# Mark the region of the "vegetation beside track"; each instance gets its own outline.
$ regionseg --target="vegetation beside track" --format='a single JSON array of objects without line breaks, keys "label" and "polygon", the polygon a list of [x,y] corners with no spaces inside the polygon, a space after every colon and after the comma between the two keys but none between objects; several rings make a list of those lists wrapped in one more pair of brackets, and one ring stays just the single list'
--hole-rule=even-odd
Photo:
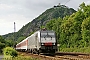
[{"label": "vegetation beside track", "polygon": [[16,57],[5,58],[2,60],[38,60],[38,59],[30,57],[31,56],[22,56],[20,55]]},{"label": "vegetation beside track", "polygon": [[4,57],[4,59],[2,60],[39,60],[35,58],[31,58],[30,56],[24,56],[24,54],[19,54],[16,50],[11,47],[7,47],[3,49]]},{"label": "vegetation beside track", "polygon": [[90,47],[84,47],[82,48],[60,48],[59,51],[62,52],[75,52],[82,53],[86,53],[90,54]]}]

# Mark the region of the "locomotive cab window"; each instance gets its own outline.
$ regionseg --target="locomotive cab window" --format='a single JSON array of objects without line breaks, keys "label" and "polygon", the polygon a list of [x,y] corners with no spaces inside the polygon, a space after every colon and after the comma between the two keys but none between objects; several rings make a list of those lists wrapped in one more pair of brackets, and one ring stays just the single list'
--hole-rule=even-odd
[{"label": "locomotive cab window", "polygon": [[41,37],[55,37],[54,33],[41,33]]}]

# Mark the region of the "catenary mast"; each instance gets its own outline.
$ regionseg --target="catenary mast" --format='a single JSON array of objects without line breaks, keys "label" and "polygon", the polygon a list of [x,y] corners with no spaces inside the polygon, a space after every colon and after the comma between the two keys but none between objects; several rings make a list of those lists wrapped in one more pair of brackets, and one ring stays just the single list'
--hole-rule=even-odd
[{"label": "catenary mast", "polygon": [[15,42],[16,44],[15,35],[16,30],[15,21],[14,23],[14,35],[13,33],[14,37],[13,41],[14,39],[13,43],[14,42],[13,46],[15,49]]}]

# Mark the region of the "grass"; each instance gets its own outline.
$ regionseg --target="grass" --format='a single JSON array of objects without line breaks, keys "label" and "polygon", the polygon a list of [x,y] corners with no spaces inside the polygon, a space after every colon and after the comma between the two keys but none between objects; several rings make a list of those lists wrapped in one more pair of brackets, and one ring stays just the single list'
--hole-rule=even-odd
[{"label": "grass", "polygon": [[17,57],[13,57],[9,55],[4,55],[4,59],[2,60],[38,60],[40,59],[29,57],[31,56],[26,56],[22,53],[23,54],[19,54]]},{"label": "grass", "polygon": [[[86,47],[80,48],[76,47],[78,48],[60,48],[60,52],[74,52],[85,53],[89,53],[90,55],[90,47]],[[5,55],[3,60],[38,60],[40,59],[29,57],[31,56],[24,56],[24,54],[21,54],[16,57],[6,56]]]},{"label": "grass", "polygon": [[14,57],[6,56],[8,57],[5,56],[3,60],[39,60],[37,58],[33,58],[29,56],[22,56]]},{"label": "grass", "polygon": [[85,53],[89,53],[90,55],[90,47],[85,47],[81,48],[60,48],[60,52],[74,52]]}]

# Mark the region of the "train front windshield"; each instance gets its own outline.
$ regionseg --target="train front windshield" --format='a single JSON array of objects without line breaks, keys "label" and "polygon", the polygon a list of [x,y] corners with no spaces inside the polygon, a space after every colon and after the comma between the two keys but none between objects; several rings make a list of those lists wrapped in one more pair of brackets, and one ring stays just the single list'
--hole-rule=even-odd
[{"label": "train front windshield", "polygon": [[42,31],[41,34],[41,41],[42,43],[46,43],[50,42],[55,43],[56,42],[55,33],[56,32],[50,31]]}]

